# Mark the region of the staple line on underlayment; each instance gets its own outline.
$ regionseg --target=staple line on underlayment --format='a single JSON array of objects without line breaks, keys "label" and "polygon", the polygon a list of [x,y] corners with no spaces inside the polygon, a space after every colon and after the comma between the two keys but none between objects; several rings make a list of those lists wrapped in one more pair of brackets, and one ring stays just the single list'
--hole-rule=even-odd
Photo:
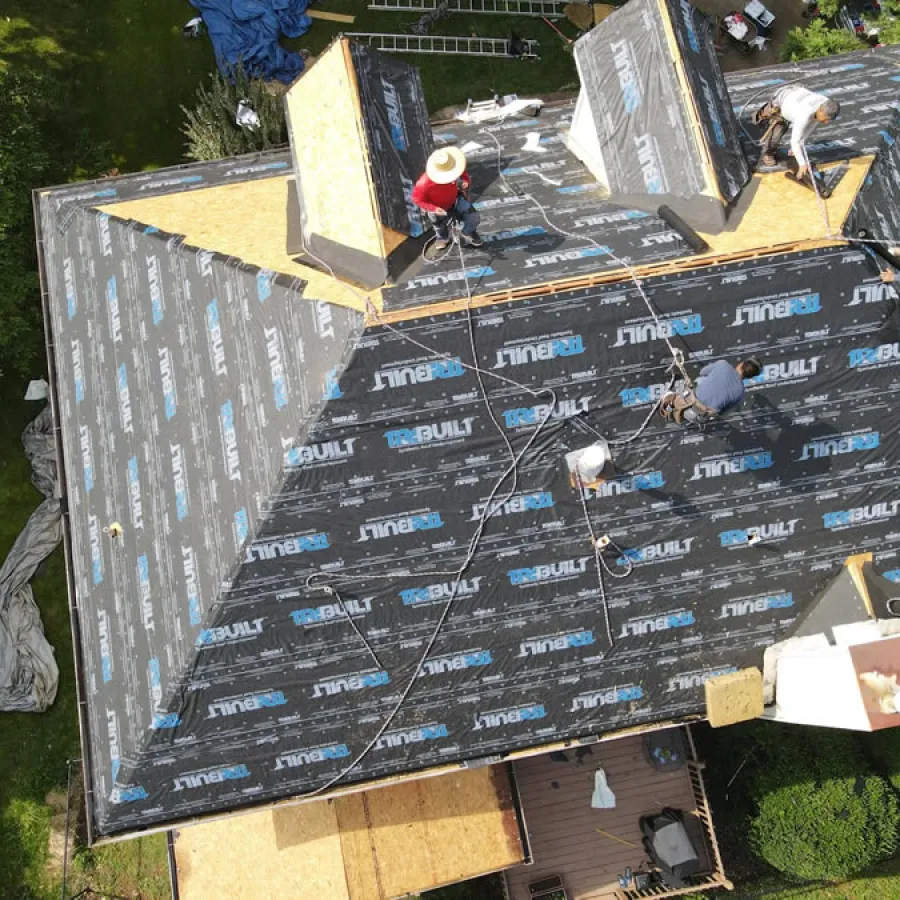
[{"label": "staple line on underlayment", "polygon": [[465,55],[487,57],[526,58],[537,58],[538,41],[534,40],[521,40],[521,52],[514,54],[510,53],[510,41],[504,38],[473,38],[446,36],[426,36],[373,33],[347,33],[345,36],[365,43],[372,48],[385,52],[454,55]]},{"label": "staple line on underlayment", "polygon": [[[565,4],[562,0],[443,0],[449,12],[460,12],[476,14],[515,15],[541,17],[562,17]],[[433,11],[444,4],[439,0],[372,0],[366,5],[370,10],[404,12]]]}]

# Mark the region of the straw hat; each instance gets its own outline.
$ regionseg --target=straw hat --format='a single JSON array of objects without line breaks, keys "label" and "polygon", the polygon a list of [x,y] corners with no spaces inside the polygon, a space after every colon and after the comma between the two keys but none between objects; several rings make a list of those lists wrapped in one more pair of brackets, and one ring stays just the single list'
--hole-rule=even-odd
[{"label": "straw hat", "polygon": [[428,159],[426,169],[429,179],[436,184],[449,184],[454,182],[462,175],[466,168],[466,158],[462,151],[454,146],[434,151]]}]

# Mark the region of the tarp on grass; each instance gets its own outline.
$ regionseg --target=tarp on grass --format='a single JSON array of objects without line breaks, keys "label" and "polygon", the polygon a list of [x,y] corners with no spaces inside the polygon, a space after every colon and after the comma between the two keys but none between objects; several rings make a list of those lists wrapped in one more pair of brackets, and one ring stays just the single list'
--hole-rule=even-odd
[{"label": "tarp on grass", "polygon": [[32,482],[47,498],[33,513],[0,569],[0,711],[43,712],[52,704],[56,695],[59,675],[53,649],[47,641],[29,582],[40,565],[62,540],[60,501],[53,496],[56,480],[56,464],[50,407],[46,407],[23,433],[23,444],[33,466]]},{"label": "tarp on grass", "polygon": [[227,75],[240,63],[249,74],[268,80],[276,79],[288,85],[303,71],[304,63],[300,54],[287,51],[278,44],[281,33],[290,38],[300,37],[309,30],[311,19],[305,14],[309,0],[189,0],[199,10],[209,33],[220,72]]}]

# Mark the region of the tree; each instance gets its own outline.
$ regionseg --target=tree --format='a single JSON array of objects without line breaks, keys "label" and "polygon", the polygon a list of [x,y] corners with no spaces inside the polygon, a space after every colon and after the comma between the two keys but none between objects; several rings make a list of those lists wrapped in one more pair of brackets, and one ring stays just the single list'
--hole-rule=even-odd
[{"label": "tree", "polygon": [[0,374],[22,377],[44,370],[41,310],[36,245],[31,196],[34,189],[63,183],[71,177],[82,179],[91,178],[108,166],[108,150],[93,141],[77,119],[77,113],[60,99],[65,96],[65,87],[48,68],[37,70],[24,67],[0,67],[0,240]]},{"label": "tree", "polygon": [[878,41],[885,44],[900,44],[900,17],[883,15],[875,23],[878,28]]},{"label": "tree", "polygon": [[55,173],[41,128],[47,112],[46,85],[40,77],[31,73],[0,69],[0,173],[0,371],[21,376],[40,358],[41,312],[31,201],[31,189],[52,182]]},{"label": "tree", "polygon": [[[239,67],[235,70],[233,81],[217,73],[212,74],[209,86],[200,84],[197,91],[197,103],[192,110],[182,107],[186,120],[183,131],[188,139],[186,156],[194,160],[214,160],[271,148],[287,143],[287,131],[282,96],[277,95],[262,79],[251,78]],[[247,103],[259,116],[260,126],[255,128],[238,125],[235,119],[239,101]]]},{"label": "tree", "polygon": [[865,49],[866,44],[847,30],[828,27],[822,19],[812,21],[806,28],[797,27],[790,30],[782,47],[780,57],[783,62],[793,62]]}]

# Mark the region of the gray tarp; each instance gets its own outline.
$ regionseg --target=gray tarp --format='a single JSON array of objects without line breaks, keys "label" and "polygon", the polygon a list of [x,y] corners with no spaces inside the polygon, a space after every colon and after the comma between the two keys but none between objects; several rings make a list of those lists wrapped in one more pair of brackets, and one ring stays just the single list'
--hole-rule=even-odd
[{"label": "gray tarp", "polygon": [[46,407],[25,430],[22,437],[26,454],[32,462],[32,482],[47,498],[34,512],[13,546],[0,571],[0,711],[45,711],[55,700],[59,675],[53,649],[47,640],[29,582],[39,566],[62,540],[61,504],[54,496],[57,469],[50,408]]}]

